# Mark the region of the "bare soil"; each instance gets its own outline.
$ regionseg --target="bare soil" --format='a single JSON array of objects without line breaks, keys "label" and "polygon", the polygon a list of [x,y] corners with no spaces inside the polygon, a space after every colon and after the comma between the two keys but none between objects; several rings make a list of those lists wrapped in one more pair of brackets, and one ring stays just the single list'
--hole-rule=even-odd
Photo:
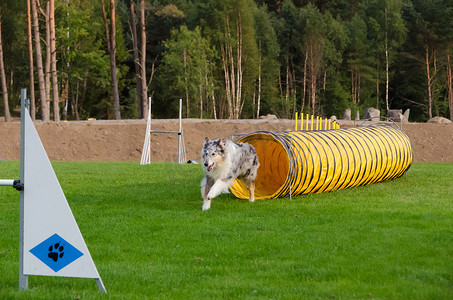
[{"label": "bare soil", "polygon": [[[50,160],[67,161],[140,161],[145,136],[146,126],[146,120],[124,120],[122,121],[87,121],[53,122],[45,123],[38,121],[34,123],[36,127]],[[261,130],[277,132],[294,129],[294,120],[213,120],[183,119],[183,130],[187,159],[199,160],[204,138],[227,138],[231,139],[233,134],[243,134]],[[453,124],[402,123],[402,129],[410,138],[413,146],[414,156],[414,162],[448,162],[453,163]],[[9,123],[0,120],[0,159],[9,160],[20,160],[20,124],[19,119]],[[151,160],[156,161],[177,161],[178,134],[173,133],[153,133],[151,139]],[[178,120],[169,119],[167,120],[152,120],[152,130],[178,131]],[[341,128],[354,126],[353,122],[340,121]]]}]

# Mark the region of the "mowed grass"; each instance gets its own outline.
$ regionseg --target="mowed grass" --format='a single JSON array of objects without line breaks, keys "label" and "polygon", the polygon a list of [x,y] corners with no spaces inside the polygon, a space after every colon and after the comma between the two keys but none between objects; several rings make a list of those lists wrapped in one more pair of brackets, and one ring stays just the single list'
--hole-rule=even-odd
[{"label": "mowed grass", "polygon": [[[29,276],[29,291],[18,292],[19,192],[9,187],[0,187],[0,299],[156,299],[246,299],[251,298],[268,299],[453,299],[453,164],[414,164],[405,176],[393,181],[333,192],[281,199],[259,200],[253,203],[224,195],[214,199],[211,211],[201,212],[200,182],[203,174],[199,165],[180,165],[172,163],[155,163],[143,167],[136,162],[53,162],[54,168],[108,293],[104,295],[99,292],[93,279]],[[18,178],[19,162],[0,161],[0,178]]]}]

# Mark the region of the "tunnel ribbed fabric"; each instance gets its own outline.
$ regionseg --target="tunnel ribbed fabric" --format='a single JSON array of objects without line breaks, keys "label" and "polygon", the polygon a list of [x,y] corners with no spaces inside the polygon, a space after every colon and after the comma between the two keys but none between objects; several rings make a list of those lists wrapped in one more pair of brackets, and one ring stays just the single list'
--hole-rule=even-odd
[{"label": "tunnel ribbed fabric", "polygon": [[[255,147],[260,163],[255,184],[255,198],[260,199],[285,197],[313,193],[317,193],[347,188],[379,182],[400,177],[409,169],[413,158],[412,147],[408,136],[398,128],[385,124],[378,124],[369,126],[320,131],[291,131],[274,133],[267,131],[258,131],[242,137],[238,142],[246,142],[251,144]],[[248,191],[241,181],[236,179],[230,189],[237,198],[248,199]]]}]

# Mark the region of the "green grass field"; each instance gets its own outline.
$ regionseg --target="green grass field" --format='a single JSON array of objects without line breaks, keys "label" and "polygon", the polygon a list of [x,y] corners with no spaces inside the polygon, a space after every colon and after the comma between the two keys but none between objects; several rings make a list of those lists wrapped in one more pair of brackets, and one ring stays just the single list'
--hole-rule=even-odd
[{"label": "green grass field", "polygon": [[[93,279],[30,276],[28,291],[18,292],[19,192],[9,187],[0,187],[0,299],[143,299],[147,298],[176,299],[254,298],[267,299],[453,299],[453,164],[414,164],[405,176],[396,180],[352,189],[285,199],[258,200],[254,203],[222,195],[214,199],[211,211],[201,212],[200,184],[202,173],[200,165],[179,165],[172,163],[154,163],[143,167],[136,162],[54,162],[53,166],[108,292],[106,296],[99,292]],[[19,178],[19,162],[0,161],[0,178]]]}]

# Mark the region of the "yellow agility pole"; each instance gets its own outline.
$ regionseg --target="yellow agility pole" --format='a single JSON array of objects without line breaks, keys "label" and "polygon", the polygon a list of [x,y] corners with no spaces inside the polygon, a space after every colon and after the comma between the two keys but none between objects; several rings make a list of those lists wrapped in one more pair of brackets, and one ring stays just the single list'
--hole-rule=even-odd
[{"label": "yellow agility pole", "polygon": [[319,128],[319,116],[317,116],[316,119],[316,129],[318,132]]},{"label": "yellow agility pole", "polygon": [[297,131],[298,125],[297,127],[298,121],[298,113],[296,110],[295,115],[295,131]]},{"label": "yellow agility pole", "polygon": [[314,117],[315,116],[311,115],[311,131],[313,131],[313,123]]},{"label": "yellow agility pole", "polygon": [[300,118],[301,122],[300,126],[300,130],[303,130],[304,118],[304,116],[302,112],[301,111]]},{"label": "yellow agility pole", "polygon": [[[312,193],[317,193],[347,188],[379,182],[400,177],[408,170],[412,162],[413,156],[411,143],[407,135],[399,129],[385,124],[377,124],[372,126],[333,130],[329,131],[292,131],[276,133],[265,131],[260,131],[244,136],[237,142],[246,142],[253,145],[257,153],[260,165],[255,183],[255,199],[278,198]],[[248,190],[240,180],[236,180],[230,188],[234,195],[239,198],[248,199]]]},{"label": "yellow agility pole", "polygon": [[306,131],[308,131],[308,125],[309,119],[309,115],[307,112],[306,117]]}]

